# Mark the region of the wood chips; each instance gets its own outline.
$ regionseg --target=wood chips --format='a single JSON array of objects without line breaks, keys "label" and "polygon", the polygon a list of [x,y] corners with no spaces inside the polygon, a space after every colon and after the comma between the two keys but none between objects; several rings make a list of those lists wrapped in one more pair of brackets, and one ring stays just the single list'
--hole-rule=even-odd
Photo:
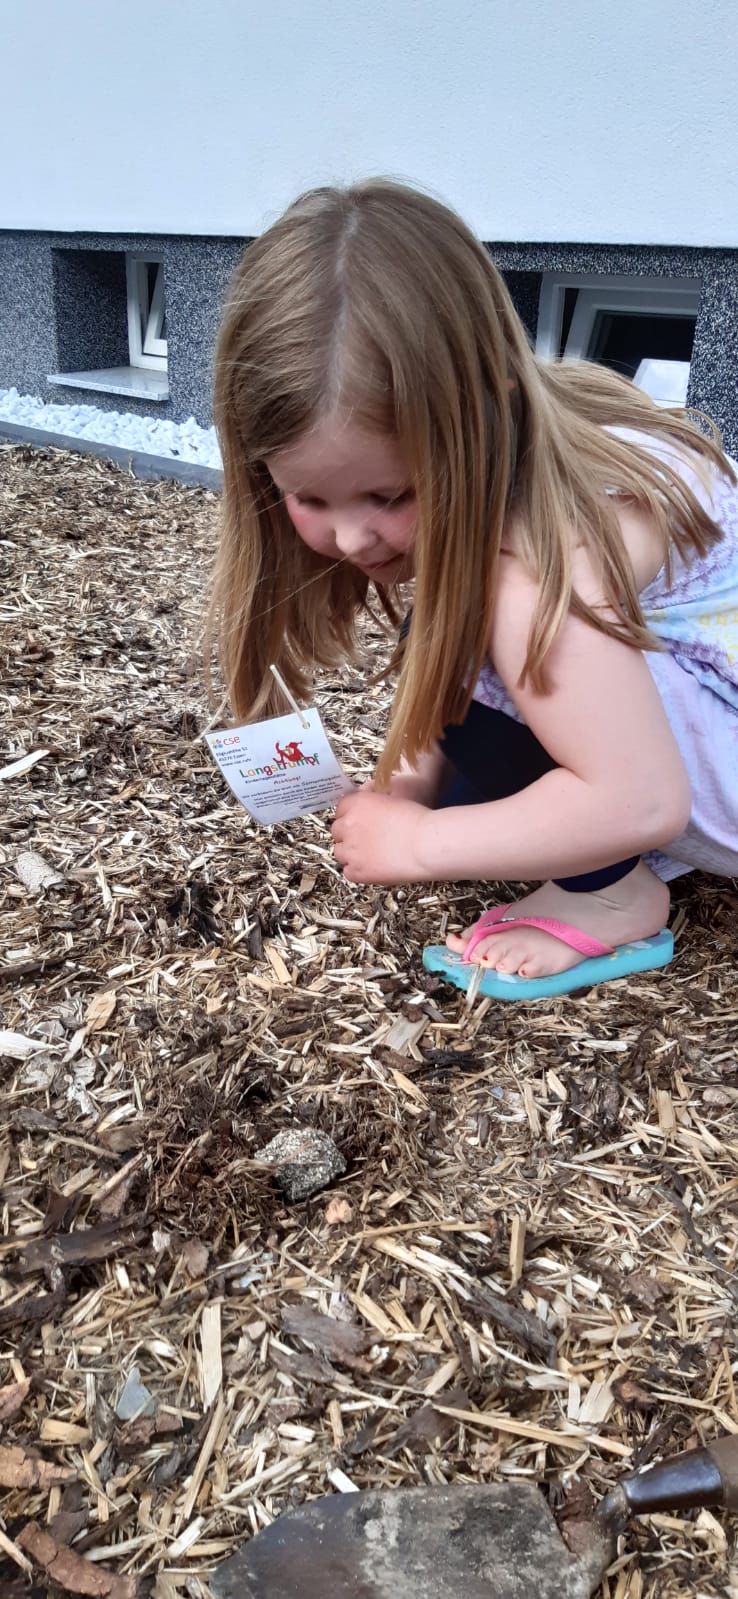
[{"label": "wood chips", "polygon": [[[626,1469],[737,1428],[738,992],[735,886],[695,875],[675,884],[677,957],[672,967],[559,1001],[518,1008],[465,998],[422,972],[420,949],[504,894],[487,884],[367,888],[346,884],[333,861],[325,816],[261,830],[237,807],[197,736],[209,718],[198,653],[218,507],[212,494],[168,483],[144,484],[95,459],[0,448],[0,581],[2,624],[0,1107],[0,1590],[3,1595],[89,1593],[116,1599],[208,1599],[208,1571],[251,1534],[304,1497],[354,1487],[533,1478],[559,1509],[572,1489],[598,1497]],[[738,1594],[732,1522],[705,1513],[658,1515],[631,1526],[601,1593],[609,1599]],[[388,688],[368,682],[387,645],[378,624],[366,627],[367,672],[351,668],[322,683],[317,703],[352,776],[369,777],[387,718]],[[309,1202],[288,1207],[255,1153],[281,1131],[303,1126],[329,1133],[348,1165],[345,1177]],[[132,1366],[133,1415],[115,1410]]]}]

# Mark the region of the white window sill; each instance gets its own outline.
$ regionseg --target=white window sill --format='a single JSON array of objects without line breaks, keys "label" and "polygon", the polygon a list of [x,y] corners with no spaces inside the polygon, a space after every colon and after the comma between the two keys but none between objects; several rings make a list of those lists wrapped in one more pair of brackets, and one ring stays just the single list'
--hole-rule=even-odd
[{"label": "white window sill", "polygon": [[165,402],[169,396],[168,376],[165,370],[129,366],[89,371],[49,374],[46,381],[53,386],[77,388],[144,399],[154,402]]}]

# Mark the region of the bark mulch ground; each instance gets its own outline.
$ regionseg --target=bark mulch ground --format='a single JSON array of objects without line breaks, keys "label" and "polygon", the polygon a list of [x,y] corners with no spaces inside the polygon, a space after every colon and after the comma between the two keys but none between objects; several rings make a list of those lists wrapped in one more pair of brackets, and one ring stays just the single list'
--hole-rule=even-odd
[{"label": "bark mulch ground", "polygon": [[[736,895],[733,885],[695,876],[676,885],[674,966],[565,1000],[518,1008],[465,999],[422,972],[421,947],[498,897],[487,884],[371,889],[345,884],[332,859],[324,816],[261,830],[237,807],[197,736],[209,718],[198,650],[218,512],[214,495],[169,483],[143,484],[101,461],[7,446],[0,450],[0,578],[2,633],[0,1064],[0,1588],[4,1596],[93,1593],[105,1599],[207,1599],[211,1567],[292,1503],[345,1487],[535,1478],[557,1508],[571,1491],[595,1499],[626,1469],[737,1428],[738,1154]],[[738,1594],[738,1564],[730,1521],[705,1512],[656,1515],[631,1527],[601,1592],[606,1599]],[[369,776],[386,720],[388,691],[357,666],[321,683],[317,703],[352,776]],[[257,1152],[280,1131],[327,1132],[346,1163],[345,1175],[309,1201],[288,1205]],[[386,646],[378,625],[367,626],[367,669]]]}]

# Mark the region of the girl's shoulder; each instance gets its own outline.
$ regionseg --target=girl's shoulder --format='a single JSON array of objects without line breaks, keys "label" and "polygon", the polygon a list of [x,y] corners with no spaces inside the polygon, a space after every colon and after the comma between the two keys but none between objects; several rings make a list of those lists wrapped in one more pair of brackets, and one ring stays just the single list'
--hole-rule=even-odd
[{"label": "girl's shoulder", "polygon": [[[721,472],[718,464],[680,441],[654,435],[643,430],[619,425],[607,425],[604,431],[646,452],[654,461],[662,463],[686,484],[707,514],[714,518],[716,507],[725,496],[738,496],[738,487],[728,476]],[[734,473],[738,472],[738,464],[726,455],[725,462]],[[617,487],[613,486],[608,492],[617,494]]]},{"label": "girl's shoulder", "polygon": [[[725,469],[716,461],[690,450],[689,446],[634,430],[619,428],[609,430],[631,440],[655,459],[664,463],[688,488],[697,502],[720,533],[719,542],[701,556],[695,552],[690,556],[683,554],[673,557],[672,580],[679,576],[683,581],[690,573],[692,584],[698,589],[705,582],[712,584],[718,571],[738,572],[738,464],[728,455],[724,455]],[[619,515],[621,502],[616,490],[612,490]],[[659,568],[652,575],[652,583],[659,575]],[[659,597],[652,594],[649,598],[657,603]]]},{"label": "girl's shoulder", "polygon": [[[653,582],[664,565],[663,537],[652,514],[646,506],[631,497],[613,491],[613,504],[624,545],[632,567],[636,587],[641,592]],[[532,604],[538,593],[538,585],[528,572],[520,553],[526,546],[525,530],[519,513],[509,526],[502,550],[498,570],[497,603],[516,608]],[[599,605],[606,604],[604,589],[592,552],[575,543],[572,532],[571,570],[573,585],[586,604]]]}]

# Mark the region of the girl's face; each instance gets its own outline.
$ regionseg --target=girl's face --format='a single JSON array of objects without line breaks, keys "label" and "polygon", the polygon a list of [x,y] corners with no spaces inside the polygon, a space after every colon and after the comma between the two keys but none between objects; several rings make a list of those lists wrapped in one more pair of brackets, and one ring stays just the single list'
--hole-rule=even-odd
[{"label": "girl's face", "polygon": [[266,464],[300,538],[315,552],[332,560],[346,559],[372,579],[386,585],[411,578],[417,518],[414,489],[395,439],[367,433],[351,423],[331,420],[318,424],[293,445],[268,457]]}]

